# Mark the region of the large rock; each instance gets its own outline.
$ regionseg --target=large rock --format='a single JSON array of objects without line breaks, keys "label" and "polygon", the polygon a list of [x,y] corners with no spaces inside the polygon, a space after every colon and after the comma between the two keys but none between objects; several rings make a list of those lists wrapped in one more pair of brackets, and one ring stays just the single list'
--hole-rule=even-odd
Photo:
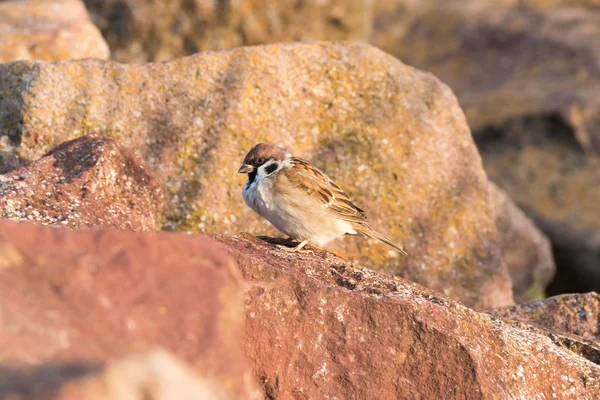
[{"label": "large rock", "polygon": [[147,160],[161,182],[165,183],[167,228],[197,232],[248,232],[273,235],[276,231],[244,205],[240,192],[245,178],[235,173],[249,148],[260,140],[286,146],[294,153],[310,159],[340,184],[371,217],[372,225],[406,248],[410,257],[400,257],[385,246],[361,238],[345,238],[329,247],[342,255],[356,259],[370,267],[384,269],[416,281],[467,304],[488,307],[512,303],[510,280],[502,261],[488,199],[487,180],[465,119],[451,91],[434,77],[407,66],[369,45],[340,43],[280,44],[237,49],[218,53],[204,53],[166,63],[128,65],[92,60],[52,63],[17,63],[0,66],[0,135],[7,135],[24,158],[35,159],[57,143],[91,131],[115,138]]},{"label": "large rock", "polygon": [[109,59],[109,49],[100,32],[90,19],[82,0],[9,0],[0,2],[0,41],[2,45],[0,49],[0,62],[8,62],[18,60],[58,60],[75,59],[91,57],[105,59]]},{"label": "large rock", "polygon": [[100,28],[110,45],[114,59],[124,62],[140,62],[171,59],[206,50],[217,50],[239,46],[299,40],[367,40],[371,29],[371,0],[310,0],[306,1],[288,0],[269,1],[265,0],[210,1],[166,0],[85,0],[93,19]]},{"label": "large rock", "polygon": [[244,317],[243,310],[243,291],[239,273],[231,259],[214,240],[193,238],[184,234],[160,233],[143,235],[131,232],[83,230],[78,231],[3,221],[0,225],[0,344],[3,366],[33,365],[67,362],[101,363],[116,360],[133,352],[144,352],[160,345],[188,363],[207,381],[225,389],[231,398],[260,398],[241,348]]},{"label": "large rock", "polygon": [[499,317],[537,324],[565,334],[574,334],[590,340],[600,341],[600,296],[594,292],[583,294],[572,294],[562,295],[518,305],[489,310],[488,313]]},{"label": "large rock", "polygon": [[571,124],[586,147],[600,152],[600,78],[597,61],[600,56],[600,9],[590,1],[520,1],[498,0],[482,2],[478,0],[455,1],[429,0],[416,2],[407,0],[375,0],[375,22],[372,43],[410,64],[434,73],[455,90],[476,135],[479,129],[516,117],[559,115]]},{"label": "large rock", "polygon": [[533,399],[537,398],[594,399],[600,397],[600,352],[597,346],[540,330],[532,326],[494,318],[438,296],[417,285],[368,270],[328,253],[317,251],[315,255],[291,254],[247,235],[238,237],[216,236],[236,260],[246,283],[246,352],[269,398],[332,399],[393,399],[402,398],[445,399]]},{"label": "large rock", "polygon": [[[214,235],[209,239],[171,233],[140,234],[114,231],[70,230],[0,221],[0,299],[1,395],[17,394],[35,400],[40,390],[51,399],[128,399],[165,398],[186,398],[188,387],[196,393],[211,391],[213,397],[249,399],[268,398],[345,398],[376,399],[420,397],[427,398],[535,398],[596,399],[600,394],[600,348],[595,344],[523,323],[491,317],[446,299],[414,283],[366,269],[319,249],[312,254],[292,254],[247,234],[239,236]],[[120,360],[130,354],[151,351],[159,345],[190,365],[198,377],[163,353]],[[264,391],[257,390],[240,349],[244,334],[243,349]],[[245,287],[245,323],[242,311]]]},{"label": "large rock", "polygon": [[163,206],[163,199],[161,186],[143,161],[111,139],[91,135],[63,143],[43,157],[28,166],[0,176],[0,218],[7,219],[35,221],[51,225],[60,224],[78,228],[85,227],[98,227],[128,229],[139,231],[154,231],[159,229]]},{"label": "large rock", "polygon": [[32,368],[15,368],[8,371],[6,367],[0,371],[0,394],[6,399],[33,400],[155,400],[187,399],[192,400],[231,400],[236,399],[223,388],[210,381],[196,375],[185,365],[165,351],[155,350],[147,353],[130,356],[112,363],[104,367],[91,363],[55,363]]},{"label": "large rock", "polygon": [[515,204],[505,192],[490,181],[489,186],[490,200],[493,206],[494,214],[504,262],[510,273],[515,301],[519,303],[544,297],[545,288],[552,278],[555,271],[554,261],[549,240]]},{"label": "large rock", "polygon": [[536,223],[551,239],[557,267],[556,277],[548,289],[550,294],[586,291],[600,291],[600,270],[598,262],[600,251],[600,217],[597,206],[600,202],[600,161],[595,157],[588,157],[573,136],[570,129],[558,121],[553,122],[534,118],[508,122],[502,125],[502,130],[491,130],[480,137],[478,141],[489,177],[509,193],[512,198]]},{"label": "large rock", "polygon": [[600,151],[600,75],[597,61],[600,57],[600,9],[596,0],[541,0],[519,1],[498,0],[482,2],[477,0],[457,1],[428,0],[419,2],[399,0],[376,0],[373,43],[408,63],[435,73],[456,92],[481,150],[486,171],[546,233],[552,241],[558,271],[549,293],[600,290],[600,272],[598,261],[600,250],[600,222],[596,206],[600,201],[598,165],[597,155]]}]

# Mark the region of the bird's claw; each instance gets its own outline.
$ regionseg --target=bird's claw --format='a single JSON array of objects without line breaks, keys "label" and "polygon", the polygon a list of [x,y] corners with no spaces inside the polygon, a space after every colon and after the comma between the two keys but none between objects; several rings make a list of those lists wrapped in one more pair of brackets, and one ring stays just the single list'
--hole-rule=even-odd
[{"label": "bird's claw", "polygon": [[314,251],[309,249],[304,249],[304,246],[309,242],[307,241],[302,241],[296,246],[292,247],[288,247],[284,245],[276,245],[276,247],[283,250],[287,252],[301,253],[314,254]]}]

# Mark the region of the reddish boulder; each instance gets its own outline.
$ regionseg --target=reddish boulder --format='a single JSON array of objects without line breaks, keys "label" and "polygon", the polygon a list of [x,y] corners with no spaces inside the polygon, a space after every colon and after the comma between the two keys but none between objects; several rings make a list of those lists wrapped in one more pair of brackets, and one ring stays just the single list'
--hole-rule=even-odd
[{"label": "reddish boulder", "polygon": [[3,365],[8,366],[68,362],[102,363],[115,360],[134,352],[143,352],[158,346],[163,347],[190,364],[199,374],[219,387],[225,387],[233,398],[257,398],[258,393],[241,348],[243,324],[243,291],[238,272],[232,260],[214,240],[190,237],[184,234],[158,233],[145,235],[120,231],[72,230],[5,221],[0,223],[0,302],[2,306],[0,322],[0,344]]},{"label": "reddish boulder", "polygon": [[592,399],[600,397],[600,367],[596,349],[586,353],[586,344],[568,349],[557,344],[554,336],[530,326],[509,323],[445,299],[415,284],[368,270],[328,253],[316,250],[314,254],[291,254],[248,235],[233,237],[216,235],[216,239],[225,245],[240,267],[246,283],[246,352],[268,398],[313,399],[317,398],[362,399],[423,398],[427,399],[522,398]]},{"label": "reddish boulder", "polygon": [[0,218],[33,221],[52,225],[59,224],[75,227],[109,227],[142,231],[153,231],[159,229],[163,204],[161,187],[143,161],[111,139],[90,135],[63,143],[29,166],[11,172],[0,177]]},{"label": "reddish boulder", "polygon": [[495,316],[540,325],[565,334],[574,334],[590,340],[600,341],[600,296],[594,292],[582,294],[566,294],[518,305],[493,309],[486,312]]}]

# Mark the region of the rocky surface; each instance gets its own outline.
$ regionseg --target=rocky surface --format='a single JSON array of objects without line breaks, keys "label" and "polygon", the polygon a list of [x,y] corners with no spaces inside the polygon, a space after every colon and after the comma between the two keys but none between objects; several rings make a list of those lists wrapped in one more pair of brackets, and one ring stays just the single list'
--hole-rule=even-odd
[{"label": "rocky surface", "polygon": [[15,368],[9,371],[5,368],[0,374],[0,394],[3,398],[25,400],[149,400],[164,400],[179,399],[202,400],[210,399],[219,400],[235,399],[226,390],[211,381],[202,379],[196,375],[185,365],[166,352],[156,350],[147,353],[130,356],[103,367],[92,363],[55,363],[32,368]]},{"label": "rocky surface", "polygon": [[36,226],[30,224],[2,221],[0,227],[0,301],[2,305],[0,323],[0,347],[2,351],[2,364],[6,366],[58,363],[99,363],[116,360],[133,352],[144,352],[159,346],[168,350],[189,364],[203,379],[227,390],[227,395],[233,398],[260,398],[241,348],[243,324],[243,290],[239,273],[231,259],[214,240],[189,237],[185,234],[159,233],[143,235],[129,232],[90,230],[73,231],[68,229]]},{"label": "rocky surface", "polygon": [[74,227],[97,227],[127,229],[139,231],[154,231],[159,229],[163,206],[162,188],[154,176],[147,168],[146,163],[118,144],[114,140],[94,135],[90,135],[63,143],[38,160],[28,166],[0,176],[0,219],[27,220],[51,225],[58,224]]},{"label": "rocky surface", "polygon": [[[0,221],[0,295],[1,299],[0,340],[2,363],[0,370],[0,395],[17,394],[32,400],[40,390],[51,399],[114,399],[181,398],[189,389],[198,394],[210,391],[225,398],[408,398],[417,394],[423,398],[541,398],[590,399],[600,397],[600,347],[595,343],[546,328],[478,312],[443,297],[415,283],[370,270],[321,250],[296,254],[278,249],[274,240],[265,241],[250,235],[197,237],[174,233],[144,233],[56,228]],[[161,352],[152,352],[158,345],[190,365],[191,370]],[[591,323],[595,306],[591,298],[585,305]],[[582,306],[582,301],[568,305],[572,310]]]},{"label": "rocky surface", "polygon": [[415,284],[368,270],[328,253],[317,251],[313,254],[294,255],[247,235],[236,237],[217,235],[216,239],[223,243],[237,262],[246,283],[246,353],[269,398],[372,398],[376,399],[409,398],[441,399],[446,398],[528,398],[592,399],[600,396],[600,371],[598,346],[540,330],[525,324],[497,319],[445,299]]},{"label": "rocky surface", "polygon": [[94,60],[51,63],[17,63],[0,66],[0,117],[4,122],[0,130],[26,159],[35,159],[56,144],[87,132],[98,132],[117,139],[146,160],[165,188],[166,228],[187,231],[233,233],[241,231],[269,235],[278,234],[266,221],[256,216],[242,201],[241,190],[245,177],[235,174],[246,151],[257,142],[266,141],[287,147],[295,154],[309,159],[338,182],[369,215],[373,226],[407,249],[409,257],[400,257],[382,245],[359,238],[344,238],[329,248],[371,267],[386,270],[424,284],[466,304],[488,308],[512,303],[510,280],[502,261],[488,199],[487,180],[463,115],[452,92],[431,75],[416,70],[365,44],[313,43],[251,47],[216,53],[209,52],[165,63],[126,65]]},{"label": "rocky surface", "polygon": [[514,203],[502,189],[490,182],[489,187],[490,197],[494,212],[500,245],[504,262],[510,273],[515,301],[519,303],[543,297],[546,287],[554,275],[555,267],[550,243],[548,239],[523,212]]},{"label": "rocky surface", "polygon": [[600,296],[594,292],[582,294],[570,294],[562,295],[518,305],[494,309],[487,312],[493,315],[504,318],[512,319],[528,323],[534,323],[549,328],[553,331],[577,335],[590,340],[600,341]]},{"label": "rocky surface", "polygon": [[0,42],[2,46],[0,50],[0,62],[8,62],[18,60],[57,60],[76,59],[90,57],[105,59],[109,58],[109,48],[98,29],[90,19],[82,0],[9,0],[0,2]]},{"label": "rocky surface", "polygon": [[549,289],[550,294],[581,291],[600,290],[600,270],[598,266],[598,255],[600,251],[600,214],[596,211],[600,200],[600,165],[597,157],[589,157],[575,139],[570,129],[559,121],[551,122],[539,119],[531,119],[503,124],[502,130],[491,130],[479,138],[479,144],[488,176],[506,190],[520,207],[526,211],[551,239],[555,258],[558,267],[556,276]]},{"label": "rocky surface", "polygon": [[373,43],[408,63],[432,72],[454,90],[465,112],[482,154],[485,168],[491,178],[511,196],[544,231],[552,241],[558,272],[549,290],[553,294],[575,291],[600,290],[600,277],[598,263],[600,228],[596,206],[600,201],[597,155],[600,151],[600,72],[597,61],[600,56],[600,10],[598,1],[574,0],[486,1],[381,1],[375,1]]},{"label": "rocky surface", "polygon": [[162,0],[84,0],[95,23],[99,26],[111,47],[113,58],[122,62],[142,62],[172,59],[201,51],[224,49],[239,46],[299,40],[367,40],[371,29],[371,0],[310,0],[306,1],[288,0],[269,1],[265,0],[212,1]]}]

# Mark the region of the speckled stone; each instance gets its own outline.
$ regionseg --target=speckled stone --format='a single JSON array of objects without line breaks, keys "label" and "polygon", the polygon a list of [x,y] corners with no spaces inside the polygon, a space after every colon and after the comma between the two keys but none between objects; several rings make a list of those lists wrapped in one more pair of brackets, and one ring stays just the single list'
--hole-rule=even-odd
[{"label": "speckled stone", "polygon": [[590,340],[594,340],[600,343],[600,296],[594,292],[589,293],[571,294],[561,295],[517,305],[488,310],[488,313],[499,317],[537,324],[565,334],[574,334]]},{"label": "speckled stone", "polygon": [[0,219],[8,219],[41,223],[49,225],[62,225],[75,228],[93,227],[125,229],[139,231],[155,231],[159,229],[162,216],[163,202],[163,195],[161,186],[143,161],[111,139],[93,135],[88,135],[62,144],[28,166],[0,176]]},{"label": "speckled stone", "polygon": [[600,396],[600,347],[584,341],[561,336],[558,332],[545,331],[526,324],[495,318],[444,298],[415,284],[366,269],[323,251],[303,255],[290,254],[249,235],[233,237],[216,235],[238,264],[246,284],[246,353],[268,398],[343,399],[595,399]]},{"label": "speckled stone", "polygon": [[270,235],[279,234],[245,205],[240,194],[245,178],[236,173],[246,152],[257,142],[264,141],[287,147],[293,154],[307,158],[333,178],[370,217],[372,226],[403,246],[410,255],[402,258],[385,246],[363,238],[348,237],[331,244],[330,249],[370,267],[385,270],[423,284],[468,305],[488,308],[512,303],[511,281],[503,264],[488,196],[487,179],[463,114],[452,91],[433,76],[407,66],[383,52],[365,44],[336,42],[261,46],[206,53],[164,63],[130,65],[94,60],[51,63],[27,62],[0,65],[0,136],[6,135],[22,157],[33,160],[58,143],[94,131],[113,138],[143,157],[165,187],[165,228],[200,233],[214,232],[231,233],[242,231]]}]

